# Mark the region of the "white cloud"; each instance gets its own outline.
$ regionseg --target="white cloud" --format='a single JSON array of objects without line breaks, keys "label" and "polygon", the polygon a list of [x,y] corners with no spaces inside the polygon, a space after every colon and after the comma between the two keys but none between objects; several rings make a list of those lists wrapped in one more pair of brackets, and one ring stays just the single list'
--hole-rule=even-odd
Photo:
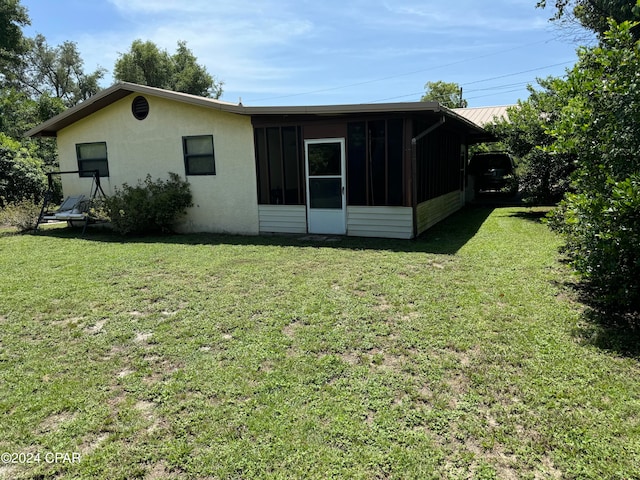
[{"label": "white cloud", "polygon": [[491,33],[495,35],[507,32],[533,31],[543,29],[548,26],[545,15],[531,6],[530,15],[523,16],[521,5],[515,8],[513,3],[506,0],[487,2],[482,2],[466,0],[450,1],[445,8],[440,4],[418,1],[384,2],[384,7],[393,18],[386,17],[388,21],[413,26],[419,28],[440,31],[445,30],[452,34],[462,34],[473,35]]},{"label": "white cloud", "polygon": [[107,30],[96,34],[85,34],[78,40],[88,69],[95,63],[111,70],[120,53],[127,52],[134,39],[150,40],[171,53],[175,50],[177,41],[184,40],[198,58],[198,62],[206,66],[210,73],[225,82],[226,87],[233,85],[236,90],[239,85],[258,88],[260,84],[291,78],[307,67],[293,65],[283,68],[271,61],[271,57],[297,43],[300,38],[313,36],[314,25],[311,21],[284,8],[280,2],[251,2],[244,0],[217,2],[194,0],[189,2],[158,0],[108,0],[126,21],[130,28],[124,35],[122,29],[117,32]]}]

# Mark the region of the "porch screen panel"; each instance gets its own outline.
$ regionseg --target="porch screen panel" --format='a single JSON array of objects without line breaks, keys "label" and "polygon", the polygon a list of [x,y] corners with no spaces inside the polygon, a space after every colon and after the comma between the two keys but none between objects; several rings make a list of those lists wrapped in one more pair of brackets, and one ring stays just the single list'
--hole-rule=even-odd
[{"label": "porch screen panel", "polygon": [[385,120],[376,120],[365,122],[354,122],[348,124],[347,153],[347,165],[348,205],[371,206],[404,206],[404,122],[402,118]]},{"label": "porch screen panel", "polygon": [[349,205],[360,206],[367,206],[367,188],[366,181],[367,173],[366,163],[367,147],[366,122],[355,122],[348,125],[347,151],[347,201]]},{"label": "porch screen panel", "polygon": [[403,185],[404,179],[403,156],[403,123],[403,119],[396,119],[387,121],[387,161],[388,165],[387,170],[387,204],[394,206],[402,206],[404,199],[404,192]]},{"label": "porch screen panel", "polygon": [[386,121],[379,121],[369,122],[370,153],[369,164],[369,177],[370,197],[371,205],[379,206],[380,205],[386,205]]},{"label": "porch screen panel", "polygon": [[300,204],[304,201],[301,196],[302,173],[301,162],[301,158],[299,154],[299,144],[297,127],[282,127],[282,149],[284,169],[284,180],[285,190],[283,203],[288,204]]},{"label": "porch screen panel", "polygon": [[265,129],[259,128],[254,131],[255,140],[256,162],[257,181],[258,191],[258,202],[261,204],[269,204],[269,170],[267,146]]},{"label": "porch screen panel", "polygon": [[460,138],[453,133],[439,130],[437,135],[429,135],[418,142],[417,149],[417,173],[418,199],[419,203],[441,196],[461,188],[461,181],[459,160],[461,144]]},{"label": "porch screen panel", "polygon": [[282,148],[279,128],[267,128],[267,144],[269,164],[270,193],[270,204],[284,204],[283,162],[282,157]]},{"label": "porch screen panel", "polygon": [[260,204],[270,204],[303,205],[305,201],[303,186],[303,175],[301,137],[299,127],[293,126],[289,127],[278,127],[258,128],[254,129],[256,159],[256,170],[258,189],[258,200]]}]

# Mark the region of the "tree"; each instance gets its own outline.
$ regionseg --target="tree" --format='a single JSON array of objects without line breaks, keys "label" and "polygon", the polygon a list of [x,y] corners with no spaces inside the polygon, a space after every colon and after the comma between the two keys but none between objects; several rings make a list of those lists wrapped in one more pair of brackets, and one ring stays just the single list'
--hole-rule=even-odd
[{"label": "tree", "polygon": [[16,88],[25,92],[34,98],[46,95],[61,99],[67,107],[73,106],[95,94],[101,89],[98,83],[103,77],[106,70],[100,67],[90,74],[84,73],[84,63],[74,42],[67,41],[56,47],[50,47],[43,35],[38,35],[34,38],[27,41],[28,48],[21,61],[7,75],[8,82]]},{"label": "tree", "polygon": [[468,102],[462,98],[462,89],[457,83],[453,82],[435,81],[437,82],[427,82],[424,87],[426,91],[421,100],[422,102],[431,101],[436,101],[449,108],[462,108],[467,107]]},{"label": "tree", "polygon": [[37,201],[41,199],[47,187],[47,180],[43,168],[43,164],[41,160],[33,156],[31,152],[17,141],[10,138],[0,132],[0,208],[9,203],[17,202],[26,199],[33,199]]},{"label": "tree", "polygon": [[18,57],[25,49],[21,27],[31,24],[25,8],[21,6],[18,0],[2,0],[0,3],[0,72],[3,72],[5,65],[15,63]]},{"label": "tree", "polygon": [[637,120],[637,114],[640,103],[640,84],[636,79],[640,77],[640,44],[632,35],[633,24],[627,22],[617,25],[612,21],[610,32],[604,34],[600,46],[580,49],[578,63],[568,73],[566,82],[558,84],[558,93],[568,99],[548,132],[555,138],[551,148],[555,152],[576,156],[577,168],[572,178],[574,193],[568,194],[553,217],[551,225],[565,236],[567,253],[572,264],[593,288],[594,296],[607,308],[640,312],[640,201],[640,126]]},{"label": "tree", "polygon": [[166,50],[162,50],[154,43],[150,41],[135,40],[132,44],[129,52],[121,54],[114,67],[114,76],[116,80],[140,84],[207,97],[219,98],[222,94],[222,82],[218,81],[207,72],[206,68],[197,63],[197,59],[184,41],[179,41],[176,53],[171,56]]},{"label": "tree", "polygon": [[[550,20],[559,21],[576,21],[585,28],[589,29],[597,34],[601,37],[609,30],[609,19],[614,20],[618,24],[628,21],[633,21],[640,20],[640,3],[635,0],[554,0],[555,13]],[[538,8],[546,8],[548,4],[547,0],[539,0],[537,4]],[[640,30],[632,27],[631,32],[636,39],[640,38]]]},{"label": "tree", "polygon": [[538,79],[540,90],[529,86],[529,98],[508,110],[508,120],[502,120],[487,127],[501,140],[505,147],[519,159],[519,184],[524,202],[532,204],[554,204],[560,201],[570,187],[570,176],[575,168],[574,156],[564,153],[552,152],[548,149],[554,140],[547,130],[553,124],[567,99],[559,94],[563,80],[555,78]]}]

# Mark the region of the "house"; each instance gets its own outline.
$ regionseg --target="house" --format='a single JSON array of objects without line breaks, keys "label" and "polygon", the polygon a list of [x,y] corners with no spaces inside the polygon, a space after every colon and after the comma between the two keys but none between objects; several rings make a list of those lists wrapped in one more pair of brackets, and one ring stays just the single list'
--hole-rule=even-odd
[{"label": "house", "polygon": [[[170,171],[183,175],[190,182],[194,204],[178,229],[193,232],[221,232],[254,235],[264,233],[308,233],[401,238],[413,238],[464,205],[468,145],[491,139],[480,126],[435,102],[314,106],[252,107],[129,83],[119,83],[27,132],[26,136],[56,136],[61,170],[100,170],[101,183],[107,195],[123,183],[134,184],[148,174],[155,178],[165,178]],[[62,177],[64,195],[88,192],[91,179],[82,173]]]}]

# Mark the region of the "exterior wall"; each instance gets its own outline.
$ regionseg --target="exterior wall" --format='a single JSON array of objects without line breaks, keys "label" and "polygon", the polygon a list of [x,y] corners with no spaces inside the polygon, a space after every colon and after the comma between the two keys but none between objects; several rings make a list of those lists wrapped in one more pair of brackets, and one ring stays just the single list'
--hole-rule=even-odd
[{"label": "exterior wall", "polygon": [[416,209],[417,227],[417,233],[418,235],[453,213],[460,209],[464,206],[464,193],[458,190],[446,194],[419,204]]},{"label": "exterior wall", "polygon": [[409,239],[413,237],[413,209],[409,207],[378,207],[356,206],[347,206],[347,235],[353,236]]},{"label": "exterior wall", "polygon": [[259,205],[259,211],[260,233],[307,233],[306,206],[302,205]]},{"label": "exterior wall", "polygon": [[[113,192],[115,187],[126,183],[133,185],[150,174],[153,179],[166,178],[168,172],[174,172],[185,178],[182,136],[213,135],[216,175],[189,176],[194,206],[189,209],[187,217],[178,227],[182,231],[199,232],[203,231],[248,234],[257,234],[259,230],[253,132],[250,118],[243,116],[186,104],[144,94],[149,103],[149,116],[140,122],[131,114],[131,102],[138,94],[133,94],[58,132],[58,145],[61,170],[77,170],[76,143],[106,142],[110,177],[100,179],[107,196]],[[89,194],[92,178],[80,178],[76,175],[62,175],[63,194]]]}]

